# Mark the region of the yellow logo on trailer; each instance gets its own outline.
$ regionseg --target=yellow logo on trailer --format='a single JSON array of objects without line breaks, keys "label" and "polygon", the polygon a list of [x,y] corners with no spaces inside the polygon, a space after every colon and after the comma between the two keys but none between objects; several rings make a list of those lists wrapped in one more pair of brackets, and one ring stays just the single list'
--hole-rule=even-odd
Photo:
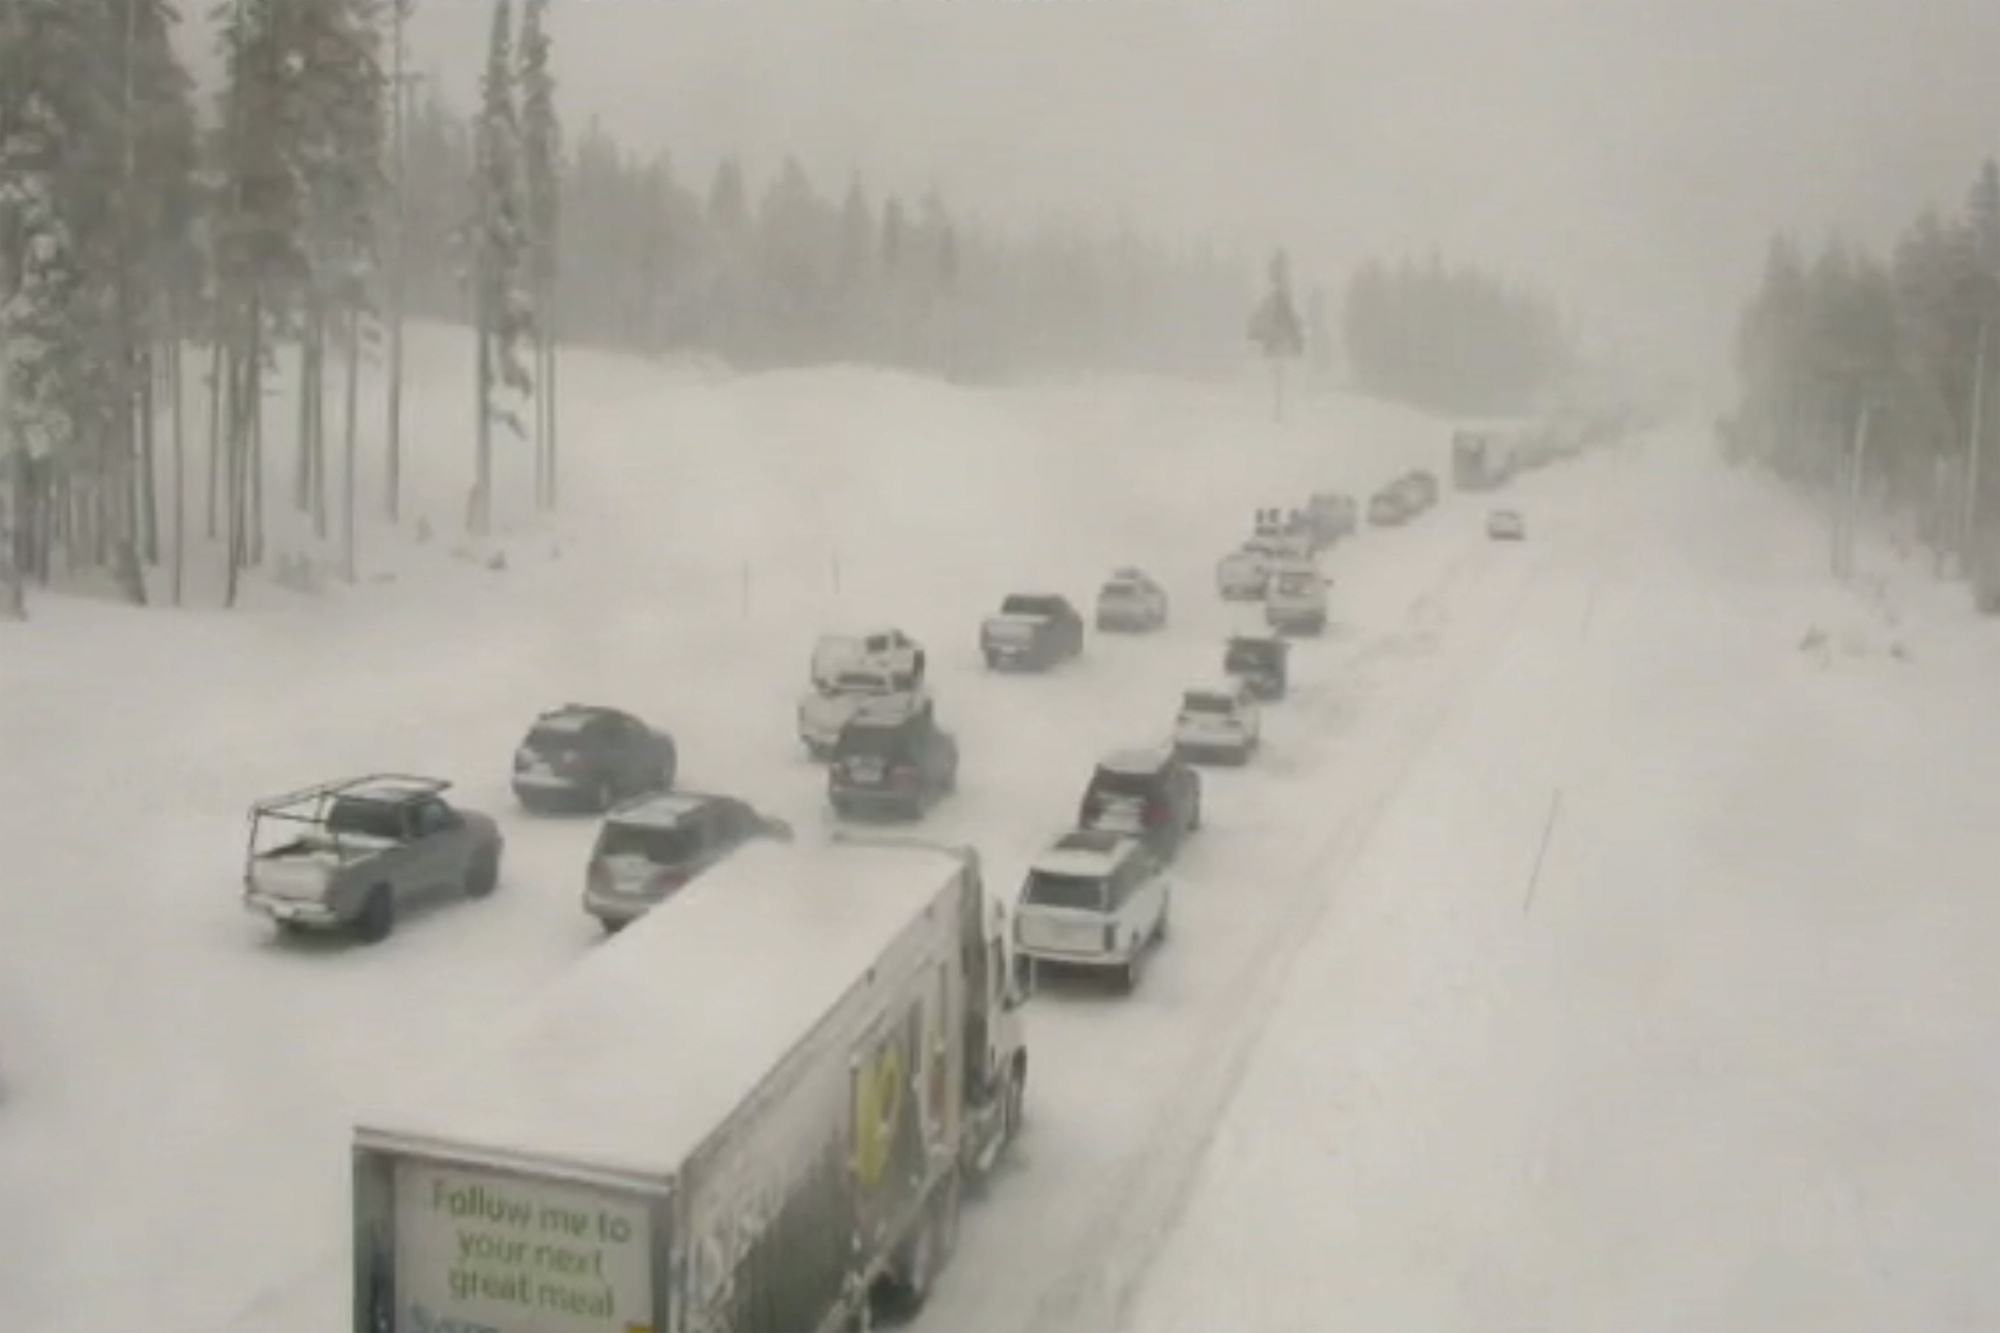
[{"label": "yellow logo on trailer", "polygon": [[887,1041],[869,1065],[857,1073],[854,1089],[854,1171],[861,1186],[871,1189],[879,1185],[885,1176],[898,1130],[903,1101],[901,1093],[905,1077],[904,1061],[897,1042]]}]

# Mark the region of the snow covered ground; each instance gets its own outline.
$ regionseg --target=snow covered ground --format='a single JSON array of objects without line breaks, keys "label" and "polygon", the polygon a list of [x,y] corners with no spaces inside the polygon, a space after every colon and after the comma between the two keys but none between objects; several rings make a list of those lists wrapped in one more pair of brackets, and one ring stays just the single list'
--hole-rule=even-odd
[{"label": "snow covered ground", "polygon": [[[1976,709],[2000,650],[1965,627],[1923,630],[1824,585],[1821,531],[1770,489],[1660,444],[1523,478],[1530,542],[1490,546],[1469,500],[1335,552],[1337,632],[1295,655],[1295,696],[1272,711],[1258,764],[1213,778],[1172,941],[1132,1001],[1050,990],[1031,1007],[1031,1123],[1008,1181],[967,1216],[963,1247],[921,1328],[992,1330],[1423,1328],[1529,1322],[1630,1325],[1970,1323],[1991,1317],[1970,1281],[1993,1218],[1954,1192],[1994,1163],[1981,1121],[1995,993],[1971,967],[1985,921],[1973,885],[1992,728]],[[1165,731],[1178,688],[1214,671],[1236,613],[1213,599],[1210,567],[1257,507],[1444,461],[1445,427],[1381,405],[1320,397],[1275,427],[1258,382],[1216,389],[1151,381],[976,392],[852,368],[735,379],[579,354],[566,364],[568,513],[554,533],[516,522],[505,572],[369,534],[368,567],[396,578],[311,598],[260,594],[243,614],[141,612],[44,598],[29,626],[0,626],[0,835],[11,873],[1,894],[0,1325],[13,1333],[100,1333],[107,1328],[318,1333],[345,1326],[349,1105],[427,1063],[588,952],[598,934],[577,903],[590,823],[519,818],[506,797],[506,759],[536,709],[574,697],[621,703],[677,733],[686,785],[735,789],[809,829],[819,822],[821,772],[800,756],[791,723],[812,637],[830,624],[889,620],[928,640],[941,712],[962,736],[964,787],[931,824],[982,846],[1002,883],[1068,819],[1096,754]],[[361,768],[436,770],[505,822],[509,865],[493,900],[439,910],[374,949],[281,947],[237,908],[244,805],[255,796]],[[976,623],[1006,590],[1050,586],[1082,601],[1120,563],[1145,564],[1175,593],[1175,625],[1157,639],[1094,639],[1084,661],[1046,678],[989,677],[978,668]],[[463,344],[433,332],[415,399],[414,507],[446,530],[464,488]],[[1526,884],[1556,791],[1563,794],[1533,902]],[[518,516],[527,468],[507,467]]]},{"label": "snow covered ground", "polygon": [[2000,987],[1989,957],[2000,919],[1990,868],[1999,860],[2000,712],[1991,704],[2000,642],[1990,625],[1915,615],[1874,594],[1909,575],[1873,552],[1863,598],[1828,584],[1826,528],[1773,488],[1658,442],[1644,458],[1602,460],[1561,479],[1596,508],[1531,509],[1546,571],[1355,863],[1320,879],[1326,911],[1216,1133],[1181,1221],[1117,1326],[1149,1333],[1213,1330],[1640,1328],[1872,1329],[1990,1327],[2000,1315],[1991,1276],[2000,1257],[2000,1131],[1990,1110],[2000,1089]]},{"label": "snow covered ground", "polygon": [[[1003,880],[1067,820],[1098,752],[1165,732],[1179,688],[1215,671],[1232,616],[1212,599],[1211,565],[1261,503],[1298,502],[1312,485],[1356,486],[1445,448],[1439,425],[1393,409],[1335,399],[1306,403],[1284,429],[1268,423],[1262,384],[1216,389],[1144,381],[974,393],[885,372],[839,369],[735,379],[579,354],[566,365],[568,512],[557,534],[525,523],[526,459],[504,460],[507,570],[454,558],[445,538],[422,547],[366,533],[363,585],[311,598],[260,587],[245,611],[162,612],[43,597],[28,625],[0,627],[0,836],[10,872],[0,903],[0,1068],[8,1088],[0,1146],[0,1326],[21,1333],[94,1333],[122,1325],[213,1333],[233,1314],[339,1268],[346,1246],[348,1105],[418,1066],[586,953],[598,934],[578,904],[590,823],[516,817],[506,791],[507,758],[536,710],[570,698],[619,702],[676,732],[686,785],[737,790],[808,828],[818,823],[823,775],[798,752],[792,717],[813,636],[830,625],[887,619],[929,641],[940,706],[965,746],[964,786],[933,827],[983,846]],[[417,918],[379,949],[280,946],[237,905],[246,804],[257,796],[368,768],[430,771],[458,779],[460,799],[502,814],[510,845],[500,894]],[[1157,640],[1099,640],[1085,661],[1048,679],[990,678],[978,668],[976,624],[1007,590],[1052,586],[1085,603],[1110,567],[1146,564],[1176,592],[1176,627]],[[462,340],[437,330],[418,345],[408,509],[448,532],[467,472]],[[1264,772],[1218,782],[1206,863],[1233,874],[1284,833],[1262,791],[1315,745],[1309,698]],[[1356,606],[1431,577],[1450,547],[1414,531],[1354,551]],[[294,525],[273,530],[273,551],[308,547]],[[273,459],[272,494],[288,494],[283,460]],[[1163,965],[1157,994],[1183,984]]]}]

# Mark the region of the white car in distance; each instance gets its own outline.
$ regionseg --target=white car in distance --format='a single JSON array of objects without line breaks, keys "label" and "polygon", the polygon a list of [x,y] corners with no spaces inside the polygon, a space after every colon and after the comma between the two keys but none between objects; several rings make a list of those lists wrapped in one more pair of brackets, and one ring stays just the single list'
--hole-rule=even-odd
[{"label": "white car in distance", "polygon": [[1127,994],[1138,986],[1151,949],[1167,939],[1173,888],[1171,876],[1136,838],[1105,830],[1083,829],[1064,834],[1030,864],[1015,911],[1016,952],[1039,971],[1043,965],[1111,971]]},{"label": "white car in distance", "polygon": [[1233,677],[1185,691],[1174,723],[1173,742],[1177,751],[1191,763],[1214,762],[1248,763],[1261,744],[1261,709],[1243,679]]},{"label": "white car in distance", "polygon": [[1225,600],[1246,601],[1257,600],[1264,596],[1271,570],[1278,554],[1279,538],[1255,537],[1244,542],[1238,549],[1227,554],[1218,563],[1216,570],[1217,590]]},{"label": "white car in distance", "polygon": [[1095,626],[1100,631],[1127,632],[1145,632],[1164,628],[1168,621],[1169,599],[1165,589],[1142,570],[1128,567],[1115,570],[1098,591],[1095,609]]},{"label": "white car in distance", "polygon": [[1328,621],[1328,589],[1331,582],[1312,562],[1292,562],[1273,568],[1265,595],[1265,620],[1271,628],[1282,633],[1317,635],[1323,633]]}]

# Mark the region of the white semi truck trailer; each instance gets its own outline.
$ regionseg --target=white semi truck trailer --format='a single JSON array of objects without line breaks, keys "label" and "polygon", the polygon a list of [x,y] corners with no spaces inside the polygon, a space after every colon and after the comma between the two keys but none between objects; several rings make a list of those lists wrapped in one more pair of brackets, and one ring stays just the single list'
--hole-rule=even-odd
[{"label": "white semi truck trailer", "polygon": [[353,1333],[806,1333],[865,1323],[888,1301],[913,1311],[954,1249],[962,1198],[991,1172],[1020,1124],[1027,1069],[1007,909],[987,896],[977,853],[902,840],[843,837],[830,847],[751,845],[596,950],[489,1041],[358,1126],[354,1142]]}]

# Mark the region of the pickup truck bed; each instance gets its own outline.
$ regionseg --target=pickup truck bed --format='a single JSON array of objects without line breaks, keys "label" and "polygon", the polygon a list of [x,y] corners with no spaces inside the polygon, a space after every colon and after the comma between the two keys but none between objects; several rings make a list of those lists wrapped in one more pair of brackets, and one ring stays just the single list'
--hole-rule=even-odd
[{"label": "pickup truck bed", "polygon": [[255,855],[250,866],[250,878],[260,889],[282,895],[295,891],[318,892],[331,879],[342,871],[398,845],[394,840],[356,835],[340,835],[310,834]]}]

